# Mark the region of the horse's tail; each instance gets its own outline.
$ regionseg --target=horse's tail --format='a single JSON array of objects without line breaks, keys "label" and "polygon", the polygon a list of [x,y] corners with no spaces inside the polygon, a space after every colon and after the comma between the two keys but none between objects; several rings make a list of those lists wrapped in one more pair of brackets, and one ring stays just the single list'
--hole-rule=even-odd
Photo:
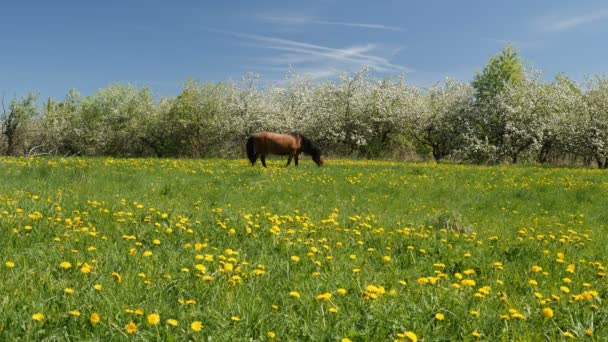
[{"label": "horse's tail", "polygon": [[250,136],[247,141],[246,146],[247,156],[251,163],[254,164],[256,160],[256,156],[254,146],[254,137],[252,136]]}]

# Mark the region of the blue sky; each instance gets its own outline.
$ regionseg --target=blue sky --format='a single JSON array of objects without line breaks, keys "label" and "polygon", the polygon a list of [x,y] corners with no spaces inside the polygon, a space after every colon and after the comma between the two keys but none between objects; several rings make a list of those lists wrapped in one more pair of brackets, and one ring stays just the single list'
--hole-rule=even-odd
[{"label": "blue sky", "polygon": [[548,80],[557,72],[563,72],[579,81],[589,74],[608,72],[608,3],[604,1],[567,1],[563,0],[513,1],[348,1],[344,0],[292,1],[29,1],[3,3],[0,14],[0,92],[7,98],[33,90],[45,97],[63,98],[69,89],[74,88],[87,95],[114,82],[128,82],[139,86],[148,85],[157,95],[176,95],[183,81],[189,78],[205,81],[238,80],[245,72],[255,72],[265,82],[282,82],[291,70],[322,80],[338,72],[358,70],[365,65],[376,75],[395,75],[405,72],[407,82],[424,87],[447,76],[466,81],[509,41],[518,48],[527,65],[540,69]]}]

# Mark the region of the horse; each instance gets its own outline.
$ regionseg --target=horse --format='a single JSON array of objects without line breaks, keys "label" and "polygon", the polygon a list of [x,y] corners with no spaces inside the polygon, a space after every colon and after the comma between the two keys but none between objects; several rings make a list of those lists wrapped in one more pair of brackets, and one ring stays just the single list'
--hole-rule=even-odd
[{"label": "horse", "polygon": [[303,152],[311,156],[316,165],[320,167],[324,163],[321,157],[321,151],[312,141],[303,135],[297,132],[293,132],[286,134],[281,134],[263,131],[250,135],[246,144],[247,155],[253,167],[259,155],[263,166],[266,167],[266,155],[270,154],[281,155],[288,155],[288,160],[286,166],[287,168],[293,159],[295,159],[295,166],[298,166],[298,162],[299,154]]}]

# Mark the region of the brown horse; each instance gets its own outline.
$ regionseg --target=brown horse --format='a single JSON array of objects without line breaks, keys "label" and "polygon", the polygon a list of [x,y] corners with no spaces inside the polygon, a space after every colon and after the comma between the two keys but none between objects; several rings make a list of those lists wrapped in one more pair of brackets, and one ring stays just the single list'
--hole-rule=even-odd
[{"label": "brown horse", "polygon": [[309,139],[299,133],[295,132],[287,134],[280,134],[269,132],[260,132],[252,134],[248,139],[246,146],[248,157],[253,167],[259,155],[263,166],[266,167],[266,155],[270,154],[281,155],[288,155],[288,159],[286,167],[290,165],[292,158],[295,159],[295,165],[298,166],[298,157],[301,152],[311,155],[314,162],[319,166],[323,166],[323,161],[321,158],[321,152],[317,146]]}]

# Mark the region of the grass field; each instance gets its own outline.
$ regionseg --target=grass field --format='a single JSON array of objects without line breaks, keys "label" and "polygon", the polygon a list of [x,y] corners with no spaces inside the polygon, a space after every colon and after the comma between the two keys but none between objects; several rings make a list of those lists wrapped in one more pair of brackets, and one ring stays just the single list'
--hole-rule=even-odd
[{"label": "grass field", "polygon": [[308,158],[297,168],[284,168],[284,160],[269,160],[269,168],[249,167],[245,160],[63,159],[4,159],[0,160],[0,339],[123,340],[280,340],[348,341],[559,340],[563,339],[606,340],[608,335],[607,286],[605,275],[608,256],[608,172],[588,169],[524,167],[492,167],[335,160],[318,169]]}]

